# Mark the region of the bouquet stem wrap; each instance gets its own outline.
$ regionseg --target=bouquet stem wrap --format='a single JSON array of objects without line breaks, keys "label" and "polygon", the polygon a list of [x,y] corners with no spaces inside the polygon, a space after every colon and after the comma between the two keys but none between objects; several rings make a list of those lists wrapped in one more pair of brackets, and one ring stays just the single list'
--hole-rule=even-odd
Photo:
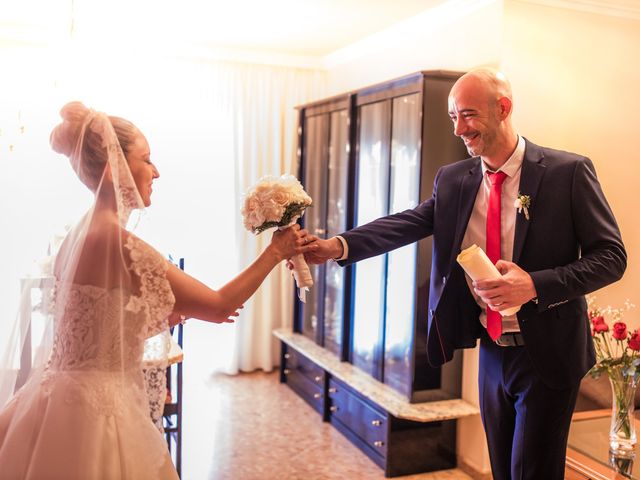
[{"label": "bouquet stem wrap", "polygon": [[[293,265],[292,274],[295,280],[298,291],[298,297],[302,303],[306,303],[306,294],[309,290],[309,287],[313,286],[314,282],[309,268],[304,258],[304,254],[298,254],[289,259]],[[290,227],[284,227],[280,229],[289,228]]]},{"label": "bouquet stem wrap", "polygon": [[[252,232],[258,234],[269,228],[278,227],[281,231],[295,224],[297,220],[312,203],[312,199],[307,194],[298,180],[293,175],[283,175],[279,177],[268,176],[264,177],[246,193],[242,213],[245,227]],[[299,290],[298,295],[302,302],[306,302],[306,293],[313,284],[313,279],[309,268],[302,254],[299,254],[290,259],[294,267],[292,272]]]}]

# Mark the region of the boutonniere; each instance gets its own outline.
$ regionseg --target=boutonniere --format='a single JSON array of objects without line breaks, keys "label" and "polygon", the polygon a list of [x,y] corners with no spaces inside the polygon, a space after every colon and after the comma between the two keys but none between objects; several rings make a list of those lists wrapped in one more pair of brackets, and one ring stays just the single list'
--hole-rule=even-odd
[{"label": "boutonniere", "polygon": [[517,197],[514,203],[514,207],[517,208],[518,213],[524,212],[525,217],[528,221],[530,219],[528,210],[530,207],[531,201],[530,196],[518,193]]}]

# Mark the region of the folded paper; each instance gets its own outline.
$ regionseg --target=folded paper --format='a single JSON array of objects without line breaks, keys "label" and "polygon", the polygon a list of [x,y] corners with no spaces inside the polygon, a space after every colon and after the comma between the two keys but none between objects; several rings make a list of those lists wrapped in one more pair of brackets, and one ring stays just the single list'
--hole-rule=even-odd
[{"label": "folded paper", "polygon": [[[481,248],[474,244],[461,252],[457,257],[458,262],[473,281],[479,280],[496,279],[502,276],[498,270]],[[502,316],[509,316],[514,314],[520,310],[520,306],[516,306],[500,311]]]}]

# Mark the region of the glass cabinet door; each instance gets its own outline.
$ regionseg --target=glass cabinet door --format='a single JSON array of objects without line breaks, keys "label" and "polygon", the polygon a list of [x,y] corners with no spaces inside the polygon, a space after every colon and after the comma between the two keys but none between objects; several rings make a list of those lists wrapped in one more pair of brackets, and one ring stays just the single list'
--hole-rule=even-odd
[{"label": "glass cabinet door", "polygon": [[[444,72],[419,72],[305,105],[300,108],[299,150],[301,180],[314,202],[302,220],[309,232],[323,238],[329,238],[382,217],[414,208],[430,195],[437,169],[467,155],[463,142],[453,134],[447,114],[447,97],[459,74]],[[321,346],[414,402],[459,396],[461,363],[458,355],[444,367],[432,368],[428,362],[426,346],[429,279],[431,268],[432,239],[428,237],[398,249],[354,263],[344,269],[334,262],[310,267],[315,284],[307,296],[307,303],[296,302],[294,330],[303,334]]]},{"label": "glass cabinet door", "polygon": [[[340,110],[330,114],[330,132],[328,170],[326,233],[327,238],[337,235],[345,231],[347,226],[348,162],[348,141],[349,137],[348,110]],[[328,262],[325,267],[324,325],[324,347],[337,355],[341,354],[343,331],[344,283],[344,269],[335,262]]]},{"label": "glass cabinet door", "polygon": [[[356,198],[356,225],[361,225],[387,214],[387,200],[389,165],[389,128],[390,102],[382,101],[361,106],[359,113],[360,122],[359,131],[359,159],[357,169],[358,188]],[[377,378],[381,376],[380,365],[385,286],[385,256],[377,256],[357,263],[355,267],[355,285],[352,345],[352,363]]]},{"label": "glass cabinet door", "polygon": [[[306,210],[304,216],[304,226],[310,233],[319,235],[326,230],[326,202],[328,138],[329,130],[329,115],[308,116],[305,121],[305,141],[304,145],[305,157],[303,179],[305,189],[313,201],[312,207]],[[323,289],[325,270],[324,265],[309,265],[314,284],[307,293],[306,303],[302,305],[303,318],[302,325],[302,333],[315,341],[319,341],[319,321],[322,317],[322,304],[319,300],[324,298]]]},{"label": "glass cabinet door", "polygon": [[[387,261],[384,364],[384,382],[403,393],[410,394],[412,385],[413,339],[414,338],[416,265],[417,244],[413,243],[389,253]],[[419,201],[421,118],[421,95],[417,93],[393,99],[390,182],[389,201],[389,214],[397,213],[415,207]]]}]

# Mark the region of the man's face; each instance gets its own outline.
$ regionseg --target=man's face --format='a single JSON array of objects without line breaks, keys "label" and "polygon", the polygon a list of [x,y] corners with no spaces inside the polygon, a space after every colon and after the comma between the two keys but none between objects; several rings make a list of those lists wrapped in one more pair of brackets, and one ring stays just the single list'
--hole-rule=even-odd
[{"label": "man's face", "polygon": [[498,145],[498,131],[501,123],[497,117],[497,102],[490,98],[480,85],[471,81],[455,84],[448,99],[449,107],[449,115],[454,125],[454,134],[462,138],[470,155],[475,156],[489,157],[496,152]]}]

